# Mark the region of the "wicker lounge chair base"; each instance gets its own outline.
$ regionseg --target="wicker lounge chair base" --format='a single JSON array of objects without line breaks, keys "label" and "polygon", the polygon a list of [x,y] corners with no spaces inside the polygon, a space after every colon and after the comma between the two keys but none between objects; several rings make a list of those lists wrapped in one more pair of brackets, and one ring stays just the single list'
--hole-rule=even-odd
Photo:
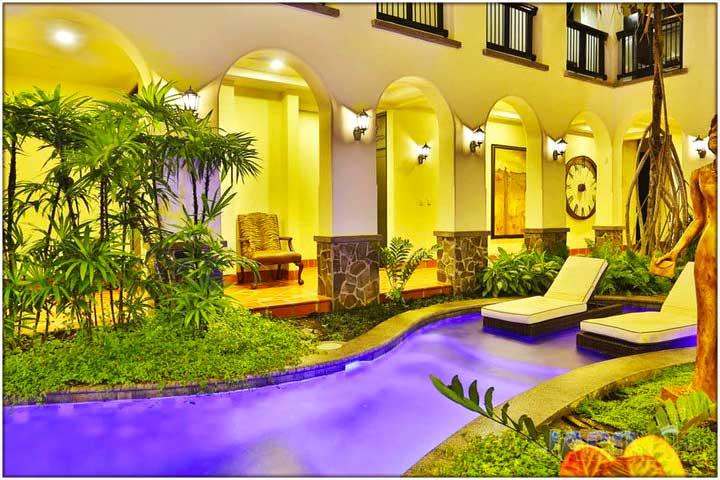
[{"label": "wicker lounge chair base", "polygon": [[692,337],[687,337],[663,342],[644,344],[637,344],[610,337],[587,332],[579,332],[576,337],[577,347],[597,352],[612,357],[618,357],[669,349],[687,347],[692,343]]},{"label": "wicker lounge chair base", "polygon": [[582,320],[593,318],[598,318],[615,315],[622,313],[622,305],[618,304],[605,305],[589,303],[587,311],[580,313],[556,318],[540,322],[528,324],[503,320],[486,316],[483,319],[483,328],[508,332],[528,337],[534,337],[567,329],[577,327]]}]

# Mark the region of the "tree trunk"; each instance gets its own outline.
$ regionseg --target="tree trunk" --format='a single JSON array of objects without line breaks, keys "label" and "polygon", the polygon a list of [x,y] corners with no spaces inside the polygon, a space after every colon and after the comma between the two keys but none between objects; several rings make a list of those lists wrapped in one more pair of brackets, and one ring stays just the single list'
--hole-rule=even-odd
[{"label": "tree trunk", "polygon": [[[14,224],[14,202],[16,186],[16,173],[17,141],[13,139],[10,149],[10,161],[8,181],[7,219],[6,231],[4,237],[8,256],[11,257],[14,255],[14,238],[13,234]],[[11,261],[8,265],[12,265]]]}]

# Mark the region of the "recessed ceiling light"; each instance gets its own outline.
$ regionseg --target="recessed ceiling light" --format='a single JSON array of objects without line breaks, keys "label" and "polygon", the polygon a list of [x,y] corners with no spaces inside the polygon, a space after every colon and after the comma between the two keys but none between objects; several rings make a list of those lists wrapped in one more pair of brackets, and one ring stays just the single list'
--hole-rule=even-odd
[{"label": "recessed ceiling light", "polygon": [[71,47],[76,45],[78,41],[78,35],[74,32],[63,28],[59,28],[53,32],[52,37],[53,41],[57,44],[64,47]]},{"label": "recessed ceiling light", "polygon": [[270,65],[271,69],[277,71],[283,68],[284,66],[284,62],[279,59],[275,59],[271,61]]}]

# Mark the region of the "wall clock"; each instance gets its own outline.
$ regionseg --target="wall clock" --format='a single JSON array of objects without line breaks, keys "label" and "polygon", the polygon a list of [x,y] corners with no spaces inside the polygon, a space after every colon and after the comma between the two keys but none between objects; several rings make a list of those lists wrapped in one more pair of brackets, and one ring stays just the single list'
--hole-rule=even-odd
[{"label": "wall clock", "polygon": [[595,213],[596,205],[597,181],[597,170],[596,165],[591,158],[584,156],[579,156],[571,159],[566,165],[566,188],[565,192],[566,200],[566,209],[569,215],[574,218],[582,220],[590,217]]}]

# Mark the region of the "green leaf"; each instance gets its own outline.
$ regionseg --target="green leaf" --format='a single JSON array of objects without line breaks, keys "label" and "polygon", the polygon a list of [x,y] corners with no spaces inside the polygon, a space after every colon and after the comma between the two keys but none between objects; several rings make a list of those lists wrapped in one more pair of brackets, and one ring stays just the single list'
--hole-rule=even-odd
[{"label": "green leaf", "polygon": [[471,384],[469,388],[469,398],[474,404],[479,405],[479,396],[477,388],[477,380],[474,380]]},{"label": "green leaf", "polygon": [[484,405],[486,410],[491,417],[494,413],[494,409],[492,399],[493,394],[494,390],[494,387],[490,386],[486,391],[484,395]]}]

